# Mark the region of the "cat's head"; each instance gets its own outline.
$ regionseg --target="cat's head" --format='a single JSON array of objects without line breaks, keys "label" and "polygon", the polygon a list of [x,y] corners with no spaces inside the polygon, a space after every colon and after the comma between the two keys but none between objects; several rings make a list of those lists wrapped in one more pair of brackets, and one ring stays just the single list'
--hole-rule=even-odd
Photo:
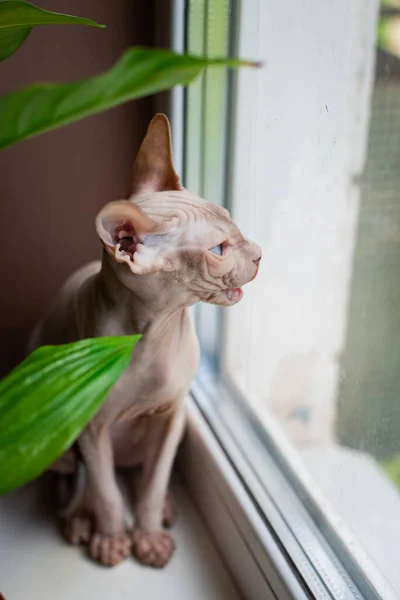
[{"label": "cat's head", "polygon": [[96,219],[96,228],[106,251],[105,256],[120,280],[127,288],[145,290],[148,299],[163,297],[174,304],[189,305],[199,300],[224,306],[235,304],[242,296],[242,287],[256,276],[261,256],[261,249],[242,235],[227,210],[190,193],[182,186],[173,166],[169,122],[164,115],[158,114],[152,120],[133,166],[130,200],[111,202],[102,209]]}]

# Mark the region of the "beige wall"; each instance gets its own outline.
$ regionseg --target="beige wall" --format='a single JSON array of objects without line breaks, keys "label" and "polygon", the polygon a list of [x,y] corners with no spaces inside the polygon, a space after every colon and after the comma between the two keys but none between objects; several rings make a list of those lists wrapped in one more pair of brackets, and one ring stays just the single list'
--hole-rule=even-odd
[{"label": "beige wall", "polygon": [[[5,373],[22,358],[24,345],[32,325],[43,312],[60,285],[69,273],[87,261],[100,257],[100,247],[95,235],[93,223],[97,210],[109,200],[124,197],[131,162],[153,111],[153,101],[144,99],[19,144],[0,153],[0,374]],[[105,30],[73,26],[41,27],[33,31],[23,47],[11,58],[0,64],[0,94],[38,80],[59,81],[72,81],[95,74],[110,67],[127,46],[134,44],[152,44],[154,36],[152,26],[154,19],[152,3],[141,0],[41,0],[40,5],[44,8],[85,16],[107,25]]]}]

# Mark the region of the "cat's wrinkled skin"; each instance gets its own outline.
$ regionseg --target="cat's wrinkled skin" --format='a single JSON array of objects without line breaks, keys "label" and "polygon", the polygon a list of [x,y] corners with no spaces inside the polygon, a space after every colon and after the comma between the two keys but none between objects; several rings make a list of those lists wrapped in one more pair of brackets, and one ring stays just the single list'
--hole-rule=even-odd
[{"label": "cat's wrinkled skin", "polygon": [[[134,164],[130,200],[109,203],[98,215],[95,226],[105,248],[102,263],[93,263],[76,272],[66,283],[47,317],[37,328],[32,339],[31,349],[38,345],[65,343],[88,337],[116,335],[144,334],[133,353],[131,364],[109,394],[101,409],[79,437],[78,445],[85,464],[86,476],[80,499],[66,515],[65,536],[73,543],[86,543],[94,559],[105,565],[117,564],[131,552],[144,564],[161,567],[167,563],[174,550],[173,538],[163,527],[163,521],[171,520],[172,510],[167,491],[172,464],[185,424],[184,398],[188,392],[198,364],[198,345],[189,307],[200,300],[228,307],[241,299],[241,287],[255,277],[261,255],[260,248],[244,238],[226,210],[189,193],[182,186],[172,164],[169,126],[167,118],[158,114],[152,121]],[[135,493],[135,526],[132,534],[126,530],[123,501],[115,477],[114,467],[140,466],[141,478]],[[52,466],[56,470],[70,474],[76,467],[76,456],[70,451]]]}]

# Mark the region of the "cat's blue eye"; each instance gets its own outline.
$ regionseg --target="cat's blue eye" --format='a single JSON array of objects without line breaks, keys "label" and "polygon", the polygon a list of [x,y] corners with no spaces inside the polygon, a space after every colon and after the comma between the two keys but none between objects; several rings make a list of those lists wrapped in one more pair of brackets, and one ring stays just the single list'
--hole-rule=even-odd
[{"label": "cat's blue eye", "polygon": [[223,244],[220,244],[210,249],[209,251],[219,256],[222,256],[223,252]]}]

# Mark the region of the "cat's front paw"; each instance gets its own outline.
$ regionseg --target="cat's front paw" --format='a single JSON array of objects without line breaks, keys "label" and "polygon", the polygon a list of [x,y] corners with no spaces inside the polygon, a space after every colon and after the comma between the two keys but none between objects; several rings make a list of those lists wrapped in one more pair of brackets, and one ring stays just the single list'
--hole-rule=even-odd
[{"label": "cat's front paw", "polygon": [[133,554],[142,564],[158,568],[164,567],[169,561],[175,549],[175,545],[173,537],[166,531],[147,532],[139,530],[135,530],[133,534]]},{"label": "cat's front paw", "polygon": [[132,540],[128,533],[124,532],[122,533],[110,536],[99,534],[93,535],[90,541],[89,548],[89,553],[92,558],[105,566],[115,566],[123,560],[130,554],[132,545]]}]

